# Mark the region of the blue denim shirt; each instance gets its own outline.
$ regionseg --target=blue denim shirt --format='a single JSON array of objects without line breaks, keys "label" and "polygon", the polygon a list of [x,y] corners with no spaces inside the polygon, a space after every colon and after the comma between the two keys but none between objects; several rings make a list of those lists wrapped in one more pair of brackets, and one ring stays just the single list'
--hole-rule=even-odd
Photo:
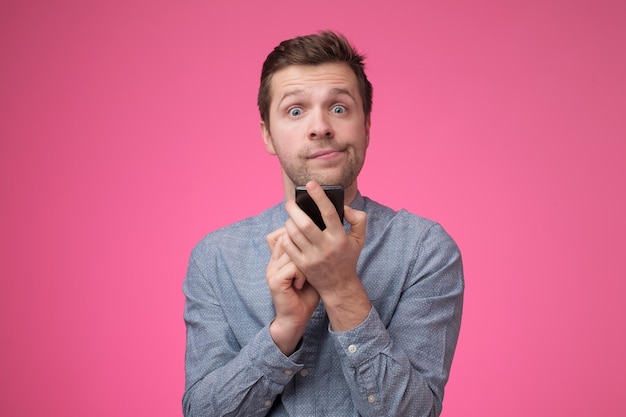
[{"label": "blue denim shirt", "polygon": [[277,348],[269,334],[269,326],[275,315],[265,273],[271,255],[265,240],[267,234],[284,225],[288,215],[281,203],[255,216],[208,234],[193,250],[183,288],[186,298],[184,318],[187,326],[186,365],[186,384],[182,410],[187,417],[240,416],[439,416],[460,327],[464,287],[461,257],[456,244],[440,225],[402,210],[395,211],[359,194],[351,206],[367,213],[367,238],[356,268],[373,307],[366,320],[353,330],[333,333],[322,302],[315,310],[296,352],[287,357]]}]

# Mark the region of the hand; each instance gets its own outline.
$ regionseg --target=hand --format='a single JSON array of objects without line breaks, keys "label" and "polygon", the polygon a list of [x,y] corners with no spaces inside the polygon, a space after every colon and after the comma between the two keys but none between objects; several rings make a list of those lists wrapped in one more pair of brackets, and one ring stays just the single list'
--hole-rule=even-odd
[{"label": "hand", "polygon": [[320,186],[314,182],[308,182],[307,190],[319,208],[326,226],[323,232],[313,222],[297,205],[294,201],[288,201],[285,206],[291,218],[285,224],[286,234],[283,235],[282,244],[285,252],[298,270],[303,272],[308,284],[315,288],[323,300],[334,330],[346,330],[360,324],[369,314],[371,305],[356,271],[357,263],[365,241],[366,229],[366,213],[344,206],[345,219],[351,224],[351,231],[347,234],[336,213],[334,206]]},{"label": "hand", "polygon": [[275,319],[270,326],[270,333],[275,343],[284,354],[289,355],[294,351],[303,334],[309,319],[319,302],[319,294],[311,285],[307,283],[304,275],[295,265],[283,249],[286,230],[282,228],[269,234],[266,239],[272,254],[266,270],[266,278],[274,304],[276,315]]}]

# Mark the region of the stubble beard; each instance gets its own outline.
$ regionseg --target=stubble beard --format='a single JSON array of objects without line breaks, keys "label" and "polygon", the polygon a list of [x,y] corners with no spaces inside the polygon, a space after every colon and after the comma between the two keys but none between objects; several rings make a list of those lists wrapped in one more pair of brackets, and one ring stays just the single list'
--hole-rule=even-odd
[{"label": "stubble beard", "polygon": [[342,171],[337,179],[337,174],[324,173],[324,168],[312,170],[307,164],[307,159],[306,155],[299,155],[297,159],[298,164],[288,163],[287,161],[279,159],[284,172],[294,185],[304,185],[309,181],[314,181],[321,185],[341,185],[346,188],[350,187],[356,180],[363,166],[365,157],[365,150],[361,155],[354,147],[349,147],[344,150],[347,156],[347,160],[342,167]]}]

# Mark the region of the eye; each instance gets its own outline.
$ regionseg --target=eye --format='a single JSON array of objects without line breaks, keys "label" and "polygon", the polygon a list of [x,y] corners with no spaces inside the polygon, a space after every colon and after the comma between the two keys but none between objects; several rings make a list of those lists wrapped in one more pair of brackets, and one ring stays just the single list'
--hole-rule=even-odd
[{"label": "eye", "polygon": [[295,107],[290,109],[289,108],[288,112],[290,116],[295,117],[300,116],[302,113],[302,109],[298,107]]},{"label": "eye", "polygon": [[346,112],[347,110],[345,106],[341,105],[337,105],[332,108],[332,113],[337,114],[342,114]]}]

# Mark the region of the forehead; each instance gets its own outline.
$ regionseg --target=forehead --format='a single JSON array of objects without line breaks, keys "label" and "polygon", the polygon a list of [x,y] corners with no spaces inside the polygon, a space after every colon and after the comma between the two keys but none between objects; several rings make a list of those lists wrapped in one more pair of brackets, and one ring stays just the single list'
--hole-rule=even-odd
[{"label": "forehead", "polygon": [[318,65],[292,65],[277,71],[272,77],[271,83],[272,103],[275,104],[281,101],[284,96],[293,94],[294,92],[304,95],[322,94],[340,90],[347,90],[356,100],[360,99],[358,83],[356,76],[350,67],[344,63],[326,63]]}]

